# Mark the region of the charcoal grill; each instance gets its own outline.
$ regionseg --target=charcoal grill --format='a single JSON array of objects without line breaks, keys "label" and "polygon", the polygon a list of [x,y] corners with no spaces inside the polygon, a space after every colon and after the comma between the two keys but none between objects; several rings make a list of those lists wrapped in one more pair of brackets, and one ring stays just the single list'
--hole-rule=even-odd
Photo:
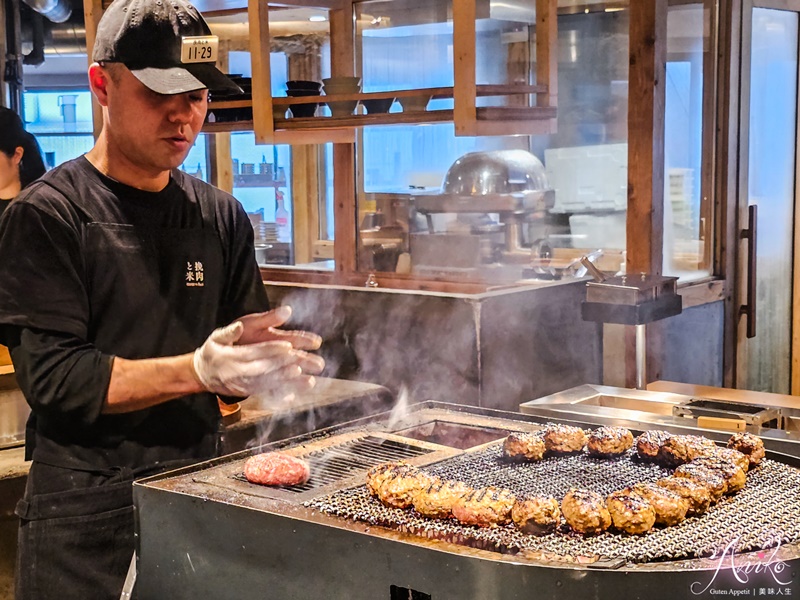
[{"label": "charcoal grill", "polygon": [[[141,600],[172,598],[419,600],[642,597],[651,600],[731,595],[731,589],[750,596],[767,589],[785,596],[800,596],[797,572],[800,564],[800,459],[770,452],[763,466],[749,475],[746,489],[722,501],[703,516],[638,537],[612,533],[587,538],[562,530],[540,537],[523,534],[511,526],[483,529],[421,518],[411,511],[387,508],[369,496],[363,484],[366,470],[375,464],[400,458],[443,477],[460,479],[474,486],[502,485],[518,493],[548,493],[559,497],[577,483],[604,494],[637,481],[657,479],[668,472],[655,465],[639,462],[632,453],[609,461],[581,455],[548,459],[534,464],[512,464],[501,460],[501,439],[510,431],[536,431],[545,421],[533,416],[431,403],[416,405],[403,420],[380,415],[269,446],[307,459],[311,466],[311,479],[301,487],[273,488],[250,484],[242,476],[243,463],[252,450],[140,481],[134,487],[137,516],[138,595]],[[465,438],[479,443],[463,449]],[[588,427],[592,423],[564,422]]]}]

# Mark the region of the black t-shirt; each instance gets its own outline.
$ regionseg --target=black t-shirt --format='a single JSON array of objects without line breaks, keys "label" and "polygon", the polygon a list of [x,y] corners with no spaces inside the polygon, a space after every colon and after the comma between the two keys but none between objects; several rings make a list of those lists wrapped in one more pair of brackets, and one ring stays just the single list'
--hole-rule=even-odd
[{"label": "black t-shirt", "polygon": [[13,199],[0,199],[0,218],[10,204],[12,200]]},{"label": "black t-shirt", "polygon": [[83,156],[53,169],[19,195],[0,220],[0,334],[11,349],[20,386],[34,411],[35,435],[26,442],[35,459],[61,466],[139,469],[174,460],[207,458],[214,454],[220,412],[213,394],[186,396],[148,409],[120,415],[101,415],[114,356],[132,359],[179,355],[197,349],[213,329],[248,313],[267,310],[268,304],[254,255],[252,227],[241,205],[230,195],[176,170],[164,191],[148,192],[129,187],[102,175]]}]

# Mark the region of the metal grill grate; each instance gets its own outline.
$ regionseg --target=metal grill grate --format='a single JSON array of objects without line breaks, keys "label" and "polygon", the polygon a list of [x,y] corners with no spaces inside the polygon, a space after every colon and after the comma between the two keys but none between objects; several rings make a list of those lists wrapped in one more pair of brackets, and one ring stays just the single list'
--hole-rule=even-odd
[{"label": "metal grill grate", "polygon": [[[301,457],[310,465],[310,478],[305,484],[282,487],[282,490],[299,493],[316,489],[342,480],[351,476],[358,471],[368,469],[375,465],[390,461],[405,460],[432,452],[432,450],[374,436],[368,436],[311,452]],[[232,476],[237,480],[248,482],[242,472]]]},{"label": "metal grill grate", "polygon": [[[559,559],[589,562],[598,558],[640,563],[653,561],[687,559],[712,555],[730,546],[735,552],[747,552],[800,541],[800,494],[800,470],[766,459],[760,468],[750,471],[745,489],[733,496],[726,497],[702,516],[688,519],[677,526],[653,529],[643,536],[630,536],[610,531],[594,537],[586,537],[572,533],[565,525],[552,534],[539,537],[522,533],[512,525],[482,529],[448,521],[423,518],[413,511],[385,507],[368,493],[365,486],[340,491],[305,503],[309,507],[342,517],[385,526],[422,536],[500,552],[523,552],[540,557],[564,557]],[[502,460],[498,443],[478,452],[454,457],[431,466],[427,471],[444,478],[461,480],[475,487],[494,485],[508,488],[517,495],[544,494],[553,496],[560,500],[570,487],[582,487],[606,494],[639,481],[653,481],[671,472],[652,464],[640,462],[632,452],[616,460],[594,459],[585,454],[550,458],[534,463],[508,463]]]}]

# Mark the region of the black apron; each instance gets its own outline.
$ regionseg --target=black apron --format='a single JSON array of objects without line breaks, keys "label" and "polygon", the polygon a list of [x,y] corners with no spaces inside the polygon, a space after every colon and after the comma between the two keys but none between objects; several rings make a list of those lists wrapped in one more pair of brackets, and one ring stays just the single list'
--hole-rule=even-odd
[{"label": "black apron", "polygon": [[[118,600],[134,549],[134,510],[132,502],[132,481],[137,477],[196,462],[210,456],[193,456],[180,460],[173,457],[139,468],[109,466],[104,464],[102,449],[97,452],[97,464],[59,455],[51,449],[36,447],[24,499],[19,502],[15,513],[21,518],[18,544],[16,600],[106,600]],[[211,203],[204,196],[200,201],[204,225],[203,229],[171,230],[148,232],[140,239],[130,227],[89,223],[84,249],[89,264],[96,264],[86,273],[96,294],[110,293],[96,290],[98,285],[130,286],[104,297],[102,303],[103,319],[113,318],[114,313],[129,317],[133,311],[124,305],[127,293],[141,282],[143,264],[140,253],[157,252],[161,264],[179,261],[184,265],[187,285],[177,290],[160,290],[181,303],[175,310],[184,318],[203,314],[216,308],[209,305],[209,297],[219,301],[224,283],[225,257]],[[134,323],[118,323],[120,335]],[[140,413],[130,413],[128,419],[135,426]],[[198,281],[198,265],[201,261],[204,276]],[[202,247],[202,260],[186,259],[197,255]],[[104,255],[113,260],[93,260]],[[212,410],[204,403],[198,410]],[[201,452],[214,455],[215,448]]]}]

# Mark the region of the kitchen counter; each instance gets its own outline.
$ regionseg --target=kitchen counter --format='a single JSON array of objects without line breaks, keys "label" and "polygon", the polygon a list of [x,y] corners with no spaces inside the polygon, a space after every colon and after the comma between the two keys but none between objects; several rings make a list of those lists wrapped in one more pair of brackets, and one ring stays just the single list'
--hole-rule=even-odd
[{"label": "kitchen counter", "polygon": [[0,450],[0,481],[18,477],[26,476],[28,472],[30,464],[24,460],[24,448],[20,446],[6,449]]},{"label": "kitchen counter", "polygon": [[800,397],[788,395],[764,392],[698,385],[666,381],[657,381],[647,384],[646,389],[652,391],[675,393],[689,396],[752,404],[763,406],[794,409],[800,409]]}]

